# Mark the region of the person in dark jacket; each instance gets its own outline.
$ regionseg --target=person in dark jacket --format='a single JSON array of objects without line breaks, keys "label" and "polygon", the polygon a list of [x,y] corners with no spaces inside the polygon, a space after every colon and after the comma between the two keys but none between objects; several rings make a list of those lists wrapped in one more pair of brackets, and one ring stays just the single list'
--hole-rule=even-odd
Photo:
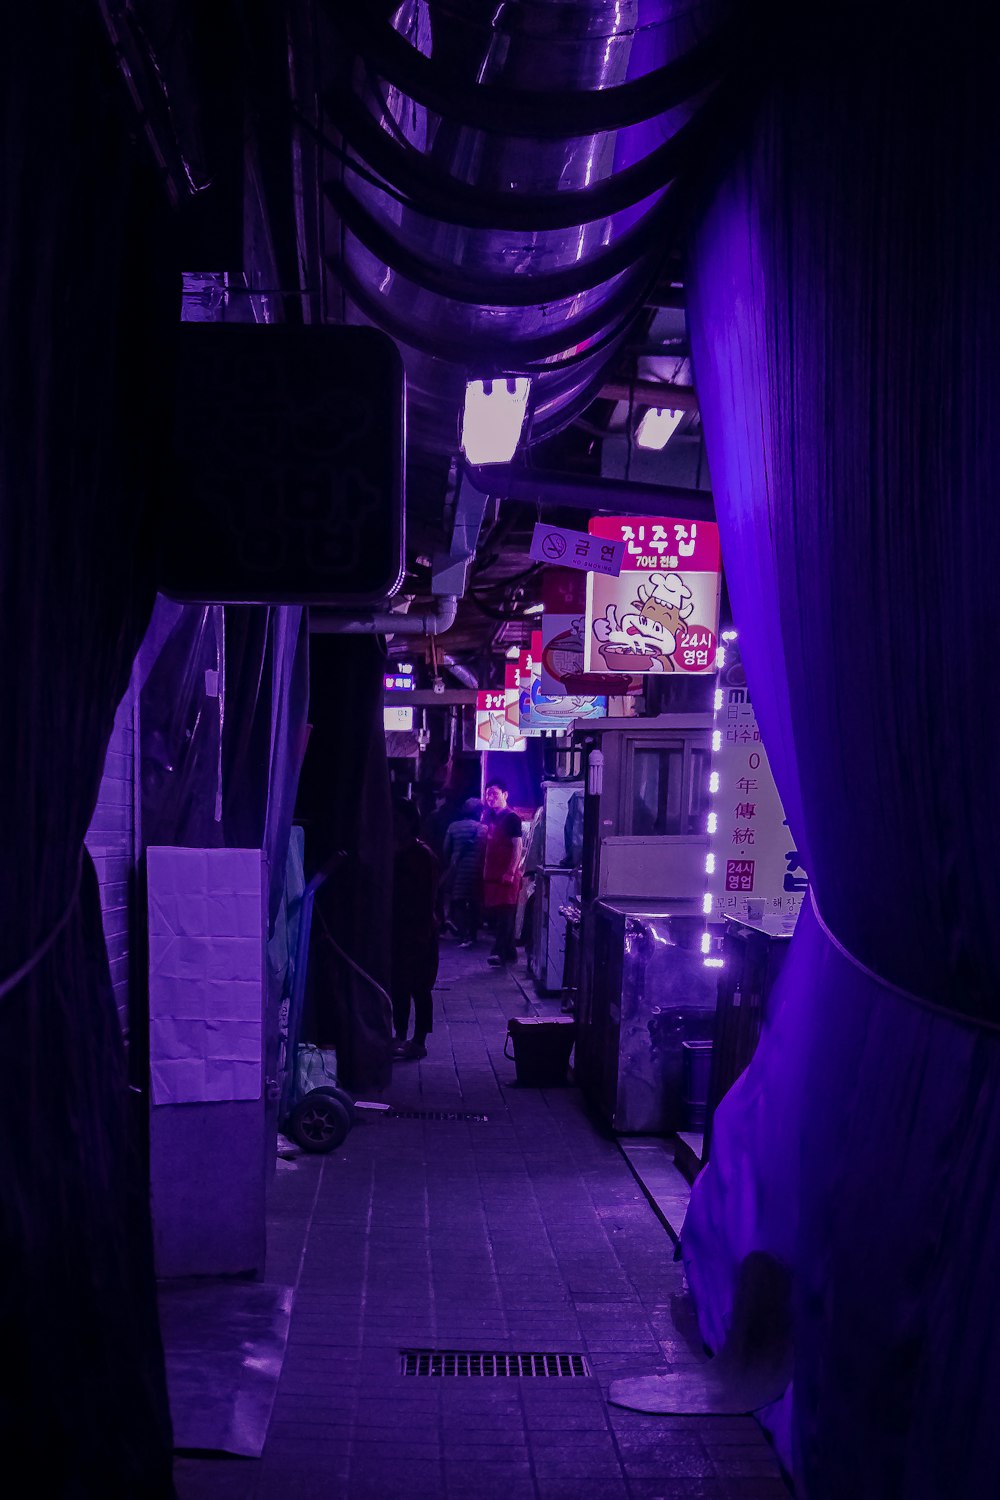
[{"label": "person in dark jacket", "polygon": [[445,835],[443,850],[445,869],[442,885],[449,902],[449,917],[459,939],[459,947],[468,948],[475,943],[481,916],[483,896],[483,875],[488,831],[482,821],[483,804],[477,799],[471,798],[464,804],[461,817],[450,824]]},{"label": "person in dark jacket", "polygon": [[[418,838],[419,814],[413,803],[399,798],[393,803],[394,853],[391,949],[391,995],[395,1038],[394,1055],[397,1059],[419,1059],[427,1056],[426,1039],[432,1028],[432,991],[438,971],[438,932],[435,911],[438,871],[438,863],[431,849]],[[411,1004],[414,1016],[414,1035],[407,1041]]]}]

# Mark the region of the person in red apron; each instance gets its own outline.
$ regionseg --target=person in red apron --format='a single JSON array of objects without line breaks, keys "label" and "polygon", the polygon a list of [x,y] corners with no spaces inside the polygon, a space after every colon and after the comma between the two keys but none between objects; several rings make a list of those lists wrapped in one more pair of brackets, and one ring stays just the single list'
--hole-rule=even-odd
[{"label": "person in red apron", "polygon": [[508,789],[501,781],[492,781],[485,790],[486,819],[488,835],[484,871],[484,905],[487,917],[492,923],[495,936],[494,945],[487,963],[497,966],[516,961],[514,930],[517,905],[521,881],[520,865],[522,842],[521,820],[508,806]]}]

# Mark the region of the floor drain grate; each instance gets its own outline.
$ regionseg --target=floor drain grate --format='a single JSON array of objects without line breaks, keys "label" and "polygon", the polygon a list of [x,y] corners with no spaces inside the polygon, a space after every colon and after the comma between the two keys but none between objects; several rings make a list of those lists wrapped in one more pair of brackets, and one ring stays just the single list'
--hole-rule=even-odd
[{"label": "floor drain grate", "polygon": [[488,1352],[421,1350],[403,1350],[401,1354],[401,1373],[406,1376],[505,1377],[588,1377],[590,1373],[585,1356],[573,1353],[516,1353],[512,1354]]},{"label": "floor drain grate", "polygon": [[455,1111],[413,1110],[391,1110],[391,1118],[449,1121],[462,1121],[487,1122],[489,1117],[486,1113]]}]

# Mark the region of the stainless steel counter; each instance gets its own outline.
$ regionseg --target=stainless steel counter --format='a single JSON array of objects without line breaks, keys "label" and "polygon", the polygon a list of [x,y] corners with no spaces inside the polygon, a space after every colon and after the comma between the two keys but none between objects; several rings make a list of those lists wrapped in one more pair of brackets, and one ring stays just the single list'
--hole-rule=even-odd
[{"label": "stainless steel counter", "polygon": [[576,1076],[590,1098],[617,1132],[670,1134],[683,1126],[683,1041],[712,1038],[719,970],[705,967],[701,937],[707,928],[699,900],[669,902],[597,901],[585,913],[583,974],[578,1005]]}]

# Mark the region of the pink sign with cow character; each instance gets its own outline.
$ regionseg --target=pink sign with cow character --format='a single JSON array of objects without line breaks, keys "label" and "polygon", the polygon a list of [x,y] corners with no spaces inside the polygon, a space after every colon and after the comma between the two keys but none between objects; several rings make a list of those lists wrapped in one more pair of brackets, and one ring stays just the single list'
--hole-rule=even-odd
[{"label": "pink sign with cow character", "polygon": [[625,544],[622,572],[617,578],[588,574],[584,646],[586,671],[637,674],[682,672],[703,676],[715,671],[719,613],[721,566],[718,529],[716,523],[660,517],[594,517],[589,524],[592,535]]}]

